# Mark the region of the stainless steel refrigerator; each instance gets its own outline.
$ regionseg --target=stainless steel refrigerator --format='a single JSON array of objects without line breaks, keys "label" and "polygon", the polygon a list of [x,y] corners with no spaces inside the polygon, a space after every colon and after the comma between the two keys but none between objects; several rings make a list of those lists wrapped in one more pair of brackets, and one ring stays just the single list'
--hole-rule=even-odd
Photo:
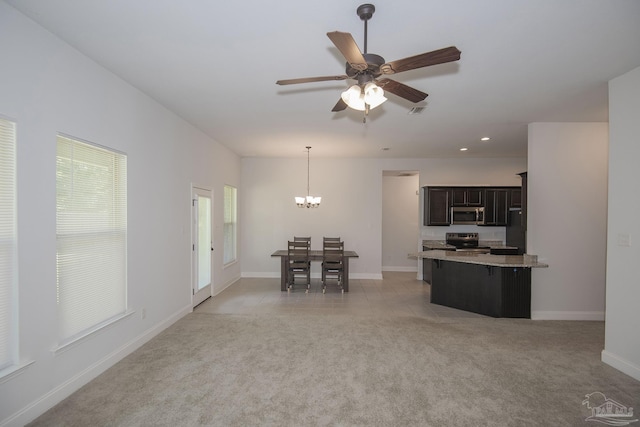
[{"label": "stainless steel refrigerator", "polygon": [[508,224],[506,228],[506,246],[513,246],[518,248],[518,254],[524,254],[526,250],[526,224],[523,224],[523,217],[521,209],[514,210],[509,211]]}]

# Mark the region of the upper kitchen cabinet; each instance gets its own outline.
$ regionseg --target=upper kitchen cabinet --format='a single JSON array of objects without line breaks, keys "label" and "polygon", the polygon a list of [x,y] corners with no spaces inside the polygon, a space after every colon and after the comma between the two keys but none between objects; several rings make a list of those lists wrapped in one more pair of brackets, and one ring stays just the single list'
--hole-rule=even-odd
[{"label": "upper kitchen cabinet", "polygon": [[494,189],[485,189],[485,203],[484,208],[485,221],[484,225],[491,226],[506,226],[508,219],[508,198],[510,189],[503,189],[498,188]]},{"label": "upper kitchen cabinet", "polygon": [[465,188],[461,187],[451,187],[451,206],[474,206],[479,207],[483,206],[483,199],[484,189],[480,187],[469,187]]},{"label": "upper kitchen cabinet", "polygon": [[450,205],[451,207],[450,196],[451,192],[450,188],[442,187],[425,187],[424,208],[424,225],[429,226],[446,226],[450,225]]},{"label": "upper kitchen cabinet", "polygon": [[508,221],[508,209],[518,209],[522,205],[523,193],[520,187],[424,187],[424,226],[448,226],[452,224],[451,212],[452,208],[469,207],[470,211],[476,208],[484,208],[484,223],[477,225],[492,226],[506,226]]},{"label": "upper kitchen cabinet", "polygon": [[523,189],[517,187],[509,189],[509,208],[512,209],[518,209],[522,208],[522,190]]}]

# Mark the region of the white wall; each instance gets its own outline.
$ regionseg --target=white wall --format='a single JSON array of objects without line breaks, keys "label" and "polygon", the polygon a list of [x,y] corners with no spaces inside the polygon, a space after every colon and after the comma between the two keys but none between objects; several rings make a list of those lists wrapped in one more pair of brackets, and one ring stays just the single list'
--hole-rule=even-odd
[{"label": "white wall", "polygon": [[[345,250],[355,250],[361,257],[350,261],[351,277],[368,278],[381,278],[381,171],[373,161],[356,159],[326,159],[310,157],[310,193],[315,196],[322,196],[321,206],[315,209],[299,208],[295,205],[294,196],[305,196],[307,188],[307,158],[279,159],[242,158],[242,186],[245,190],[240,197],[240,217],[242,232],[242,276],[271,277],[280,277],[280,259],[269,257],[275,250],[286,248],[286,242],[296,236],[312,236],[312,249],[321,249],[323,236],[341,237],[345,243]],[[319,265],[313,264],[312,274],[319,275]]]},{"label": "white wall", "polygon": [[[322,235],[338,235],[344,239],[346,249],[356,251],[360,257],[350,262],[351,278],[382,278],[382,174],[384,170],[415,170],[420,174],[420,185],[520,185],[520,177],[515,174],[526,170],[526,159],[341,159],[315,158],[311,155],[310,178],[311,194],[323,196],[322,205],[316,209],[300,209],[295,206],[293,196],[306,194],[307,158],[288,159],[278,158],[243,158],[241,184],[245,190],[240,197],[240,217],[242,232],[242,275],[248,277],[279,277],[280,271],[279,259],[269,257],[275,250],[284,248],[287,240],[296,235],[312,235],[312,249],[320,248]],[[430,233],[422,226],[420,231],[416,231],[415,249],[420,249],[421,239]],[[419,219],[422,224],[422,193],[419,202]],[[456,227],[439,227],[437,233],[443,233]],[[486,230],[492,236],[496,230]]]},{"label": "white wall", "polygon": [[528,203],[527,252],[539,255],[539,260],[550,264],[548,269],[532,269],[532,319],[584,320],[604,320],[605,277],[607,205],[608,139],[608,123],[535,123],[529,125],[528,156]]},{"label": "white wall", "polygon": [[[223,184],[240,185],[240,162],[238,157],[112,74],[80,54],[4,3],[0,1],[0,49],[3,53],[0,73],[0,114],[17,122],[17,173],[19,272],[18,303],[19,325],[19,362],[28,366],[0,382],[0,424],[22,425],[59,401],[191,310],[190,273],[190,183],[208,186],[214,190],[214,243],[222,241]],[[57,355],[50,350],[57,345],[55,185],[56,135],[58,131],[127,153],[128,162],[128,305],[135,313]],[[220,251],[214,254],[214,288],[218,290],[239,276],[239,264],[223,270]],[[146,318],[142,319],[141,308],[146,308]]]},{"label": "white wall", "polygon": [[383,176],[382,215],[382,271],[417,271],[417,265],[415,260],[408,258],[407,254],[416,251],[416,239],[419,233],[420,225],[419,205],[420,197],[419,176],[415,174],[410,176]]},{"label": "white wall", "polygon": [[[640,224],[637,213],[640,209],[640,195],[637,176],[638,168],[637,164],[640,157],[640,67],[609,82],[610,128],[609,175],[608,234],[605,346],[602,356],[602,360],[640,381],[640,341],[637,336],[640,325],[640,311],[637,306],[640,299],[640,280],[638,275],[637,266],[640,259]],[[625,246],[625,237],[629,237],[630,244]]]}]

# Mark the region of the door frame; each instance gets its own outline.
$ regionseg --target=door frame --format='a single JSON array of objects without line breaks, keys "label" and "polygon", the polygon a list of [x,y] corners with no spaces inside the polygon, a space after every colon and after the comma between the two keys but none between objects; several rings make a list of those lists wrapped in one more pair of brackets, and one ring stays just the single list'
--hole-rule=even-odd
[{"label": "door frame", "polygon": [[[213,261],[214,239],[213,189],[208,186],[199,185],[191,183],[191,211],[190,215],[191,243],[191,277],[190,286],[192,303],[192,307],[195,307],[213,295],[213,278],[214,274]],[[198,258],[196,249],[198,244],[198,210],[197,201],[199,195],[208,197],[211,201],[210,224],[210,245],[211,249],[210,254],[210,283],[201,289],[198,289]]]}]

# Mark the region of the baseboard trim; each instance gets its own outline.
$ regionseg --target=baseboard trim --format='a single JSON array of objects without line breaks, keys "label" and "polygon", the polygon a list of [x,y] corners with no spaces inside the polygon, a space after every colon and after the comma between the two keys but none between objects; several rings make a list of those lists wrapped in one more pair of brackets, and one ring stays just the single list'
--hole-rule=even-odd
[{"label": "baseboard trim", "polygon": [[350,279],[364,279],[377,280],[381,280],[384,278],[383,277],[382,273],[350,273]]},{"label": "baseboard trim", "polygon": [[561,320],[584,321],[605,321],[605,312],[577,311],[531,311],[531,320]]},{"label": "baseboard trim", "polygon": [[214,293],[213,294],[212,296],[215,296],[219,294],[226,289],[241,279],[241,276],[238,276],[234,278],[225,283],[221,288]]},{"label": "baseboard trim", "polygon": [[280,278],[280,272],[275,273],[273,272],[242,272],[240,277],[243,278]]},{"label": "baseboard trim", "polygon": [[392,272],[417,272],[418,270],[416,266],[406,267],[408,266],[382,266],[382,270],[383,272],[387,271]]},{"label": "baseboard trim", "polygon": [[[241,278],[280,278],[280,273],[264,272],[263,273],[257,272],[241,272]],[[382,273],[374,274],[376,273],[350,273],[350,279],[362,279],[383,280]],[[321,278],[321,273],[312,272],[311,277],[315,279]]]},{"label": "baseboard trim", "polygon": [[186,315],[192,312],[193,308],[189,305],[179,310],[169,317],[104,357],[58,386],[43,395],[16,413],[0,421],[0,426],[22,426],[32,421],[79,389],[149,341],[161,332]]},{"label": "baseboard trim", "polygon": [[639,381],[640,381],[640,366],[634,364],[623,358],[618,356],[615,354],[605,350],[601,351],[601,360],[605,363]]}]

